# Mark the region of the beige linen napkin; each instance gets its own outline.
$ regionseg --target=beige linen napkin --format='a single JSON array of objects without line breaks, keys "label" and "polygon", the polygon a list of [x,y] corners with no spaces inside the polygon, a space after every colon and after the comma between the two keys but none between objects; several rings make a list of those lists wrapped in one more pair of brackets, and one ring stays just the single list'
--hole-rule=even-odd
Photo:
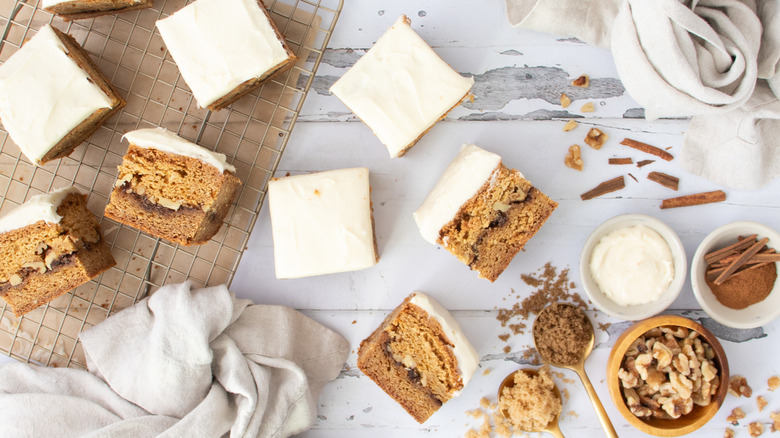
[{"label": "beige linen napkin", "polygon": [[201,436],[262,437],[285,437],[307,430],[314,423],[318,396],[323,386],[339,374],[349,350],[349,344],[341,336],[294,310],[278,306],[251,305],[248,300],[236,300],[224,286],[196,290],[185,283],[162,287],[155,294],[81,334],[90,372],[65,369],[52,369],[23,364],[7,364],[0,369],[0,436],[18,437],[47,436],[139,437],[154,436],[183,437]]},{"label": "beige linen napkin", "polygon": [[590,44],[606,48],[610,47],[612,24],[622,0],[506,0],[507,14],[512,25],[561,36],[573,37]]},{"label": "beige linen napkin", "polygon": [[629,94],[645,108],[646,118],[651,120],[661,117],[693,117],[683,142],[682,167],[726,186],[742,189],[758,189],[780,175],[775,156],[780,155],[780,110],[772,98],[780,94],[780,0],[506,0],[508,17],[513,25],[579,38],[589,43],[611,48],[619,76]]}]

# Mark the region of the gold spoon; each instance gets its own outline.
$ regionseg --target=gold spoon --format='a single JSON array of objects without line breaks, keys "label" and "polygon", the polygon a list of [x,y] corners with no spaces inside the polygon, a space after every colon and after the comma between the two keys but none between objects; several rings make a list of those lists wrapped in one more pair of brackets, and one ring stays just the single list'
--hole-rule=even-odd
[{"label": "gold spoon", "polygon": [[[598,396],[585,371],[585,361],[593,349],[595,342],[595,336],[592,324],[585,314],[585,318],[588,322],[589,333],[590,337],[589,342],[582,352],[581,356],[577,362],[573,364],[567,364],[555,363],[545,356],[538,347],[536,324],[540,319],[543,314],[551,309],[552,305],[542,310],[537,316],[532,330],[534,335],[534,343],[536,348],[543,360],[553,366],[563,368],[569,369],[577,373],[583,384],[600,421],[607,436],[611,438],[617,438],[616,432]],[[571,304],[565,303],[557,303],[558,305],[569,306],[584,314],[579,308]]]},{"label": "gold spoon", "polygon": [[[532,377],[538,376],[538,371],[533,369],[521,369],[508,375],[502,382],[499,387],[498,394],[498,399],[500,400],[504,388],[510,388],[514,387],[515,383],[514,381],[515,373],[522,372]],[[559,428],[558,422],[560,413],[558,413],[545,427],[534,430],[529,430],[524,432],[546,432],[557,438],[565,438]],[[553,391],[556,397],[561,401],[561,395],[557,385],[553,385]],[[508,414],[504,409],[500,412],[505,418],[509,418]]]}]

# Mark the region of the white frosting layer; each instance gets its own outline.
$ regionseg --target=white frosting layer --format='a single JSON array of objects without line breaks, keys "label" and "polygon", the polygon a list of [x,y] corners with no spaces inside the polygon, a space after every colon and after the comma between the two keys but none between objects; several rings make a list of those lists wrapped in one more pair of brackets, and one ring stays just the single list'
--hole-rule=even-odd
[{"label": "white frosting layer", "polygon": [[215,167],[221,172],[227,171],[235,173],[235,167],[227,162],[224,154],[214,152],[186,140],[162,128],[149,128],[129,132],[124,135],[122,139],[127,139],[130,143],[140,147],[155,149],[165,152],[194,158],[205,162]]},{"label": "white frosting layer", "polygon": [[[425,312],[434,317],[441,326],[446,336],[453,345],[453,352],[457,360],[457,364],[460,372],[463,385],[464,388],[472,377],[479,364],[480,357],[463,332],[459,324],[448,311],[436,301],[423,293],[418,291],[414,293],[410,302],[424,310]],[[453,396],[459,395],[461,391],[456,391]]]},{"label": "white frosting layer", "polygon": [[382,143],[386,145],[392,157],[396,157],[462,99],[474,83],[473,78],[462,77],[437,55],[411,28],[403,15],[348,72],[344,74],[329,90],[369,126]]},{"label": "white frosting layer", "polygon": [[0,67],[0,119],[12,139],[32,162],[38,163],[45,154],[74,128],[99,109],[111,107],[112,101],[98,86],[88,80],[88,76],[67,54],[67,49],[49,25],[45,25],[36,35],[25,44]]},{"label": "white frosting layer", "polygon": [[199,106],[206,107],[225,95],[247,80],[259,77],[287,59],[288,55],[265,14],[255,0],[199,0],[183,8],[167,18],[157,21],[157,27],[170,53],[180,70],[185,81],[192,91]]},{"label": "white frosting layer", "polygon": [[439,237],[440,230],[453,219],[462,205],[475,195],[488,180],[501,161],[501,157],[496,154],[484,150],[475,145],[464,145],[442,175],[437,183],[414,214],[414,218],[424,239],[435,245]]},{"label": "white frosting layer", "polygon": [[72,193],[79,194],[78,190],[72,187],[68,187],[48,193],[34,196],[24,203],[12,210],[7,214],[0,218],[0,233],[4,233],[25,227],[42,220],[49,223],[59,223],[62,218],[57,212],[57,208],[68,195]]},{"label": "white frosting layer", "polygon": [[[42,0],[41,4],[43,8],[45,8],[63,3],[69,3],[74,1],[76,0]],[[125,1],[125,3],[137,4],[142,2],[142,0],[134,0],[130,1]]]},{"label": "white frosting layer", "polygon": [[295,278],[364,269],[376,264],[370,195],[369,172],[367,168],[351,168],[287,177],[270,181],[268,186],[269,206],[273,237],[276,274],[277,278]]},{"label": "white frosting layer", "polygon": [[674,277],[674,265],[671,251],[666,241],[655,231],[643,225],[622,228],[612,232],[602,238],[593,249],[590,261],[590,273],[603,293],[617,304],[625,306],[646,304],[657,300],[665,291]]}]

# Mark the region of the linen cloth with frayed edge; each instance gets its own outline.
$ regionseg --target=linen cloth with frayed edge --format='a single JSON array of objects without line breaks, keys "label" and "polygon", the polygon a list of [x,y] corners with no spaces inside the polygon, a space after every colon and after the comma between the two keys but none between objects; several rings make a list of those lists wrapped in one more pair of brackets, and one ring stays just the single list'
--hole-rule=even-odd
[{"label": "linen cloth with frayed edge", "polygon": [[284,437],[307,430],[315,422],[317,398],[324,385],[339,374],[349,350],[349,343],[339,335],[292,309],[279,306],[252,305],[250,301],[235,299],[225,286],[194,289],[187,283],[162,287],[150,297],[80,334],[90,372],[68,369],[47,368],[19,363],[0,366],[0,436],[25,437],[55,436],[124,437],[162,436],[167,437],[221,437]]},{"label": "linen cloth with frayed edge", "polygon": [[[721,184],[740,189],[758,189],[780,175],[780,168],[769,159],[780,153],[780,114],[765,91],[772,90],[775,100],[780,93],[780,0],[540,0],[506,0],[508,16],[513,25],[578,38],[588,43],[611,48],[619,76],[629,94],[645,107],[647,120],[663,117],[694,117],[683,141],[682,167]],[[717,149],[719,153],[708,155]]]}]

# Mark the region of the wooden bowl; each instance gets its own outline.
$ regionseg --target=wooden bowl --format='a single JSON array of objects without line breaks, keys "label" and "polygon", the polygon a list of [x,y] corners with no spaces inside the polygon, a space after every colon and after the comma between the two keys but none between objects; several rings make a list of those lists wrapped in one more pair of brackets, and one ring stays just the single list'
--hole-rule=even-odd
[{"label": "wooden bowl", "polygon": [[[611,397],[618,410],[629,423],[639,430],[648,434],[661,437],[673,437],[688,434],[700,428],[714,416],[721,406],[727,394],[729,377],[729,368],[726,355],[718,339],[709,331],[698,323],[684,317],[672,315],[661,315],[638,322],[623,332],[614,345],[610,354],[607,365],[607,379]],[[718,370],[720,385],[709,406],[702,406],[694,405],[693,411],[676,419],[640,418],[631,413],[623,397],[618,372],[626,352],[634,341],[649,330],[661,326],[675,326],[684,327],[697,332],[713,349],[715,354],[714,363]]]}]

